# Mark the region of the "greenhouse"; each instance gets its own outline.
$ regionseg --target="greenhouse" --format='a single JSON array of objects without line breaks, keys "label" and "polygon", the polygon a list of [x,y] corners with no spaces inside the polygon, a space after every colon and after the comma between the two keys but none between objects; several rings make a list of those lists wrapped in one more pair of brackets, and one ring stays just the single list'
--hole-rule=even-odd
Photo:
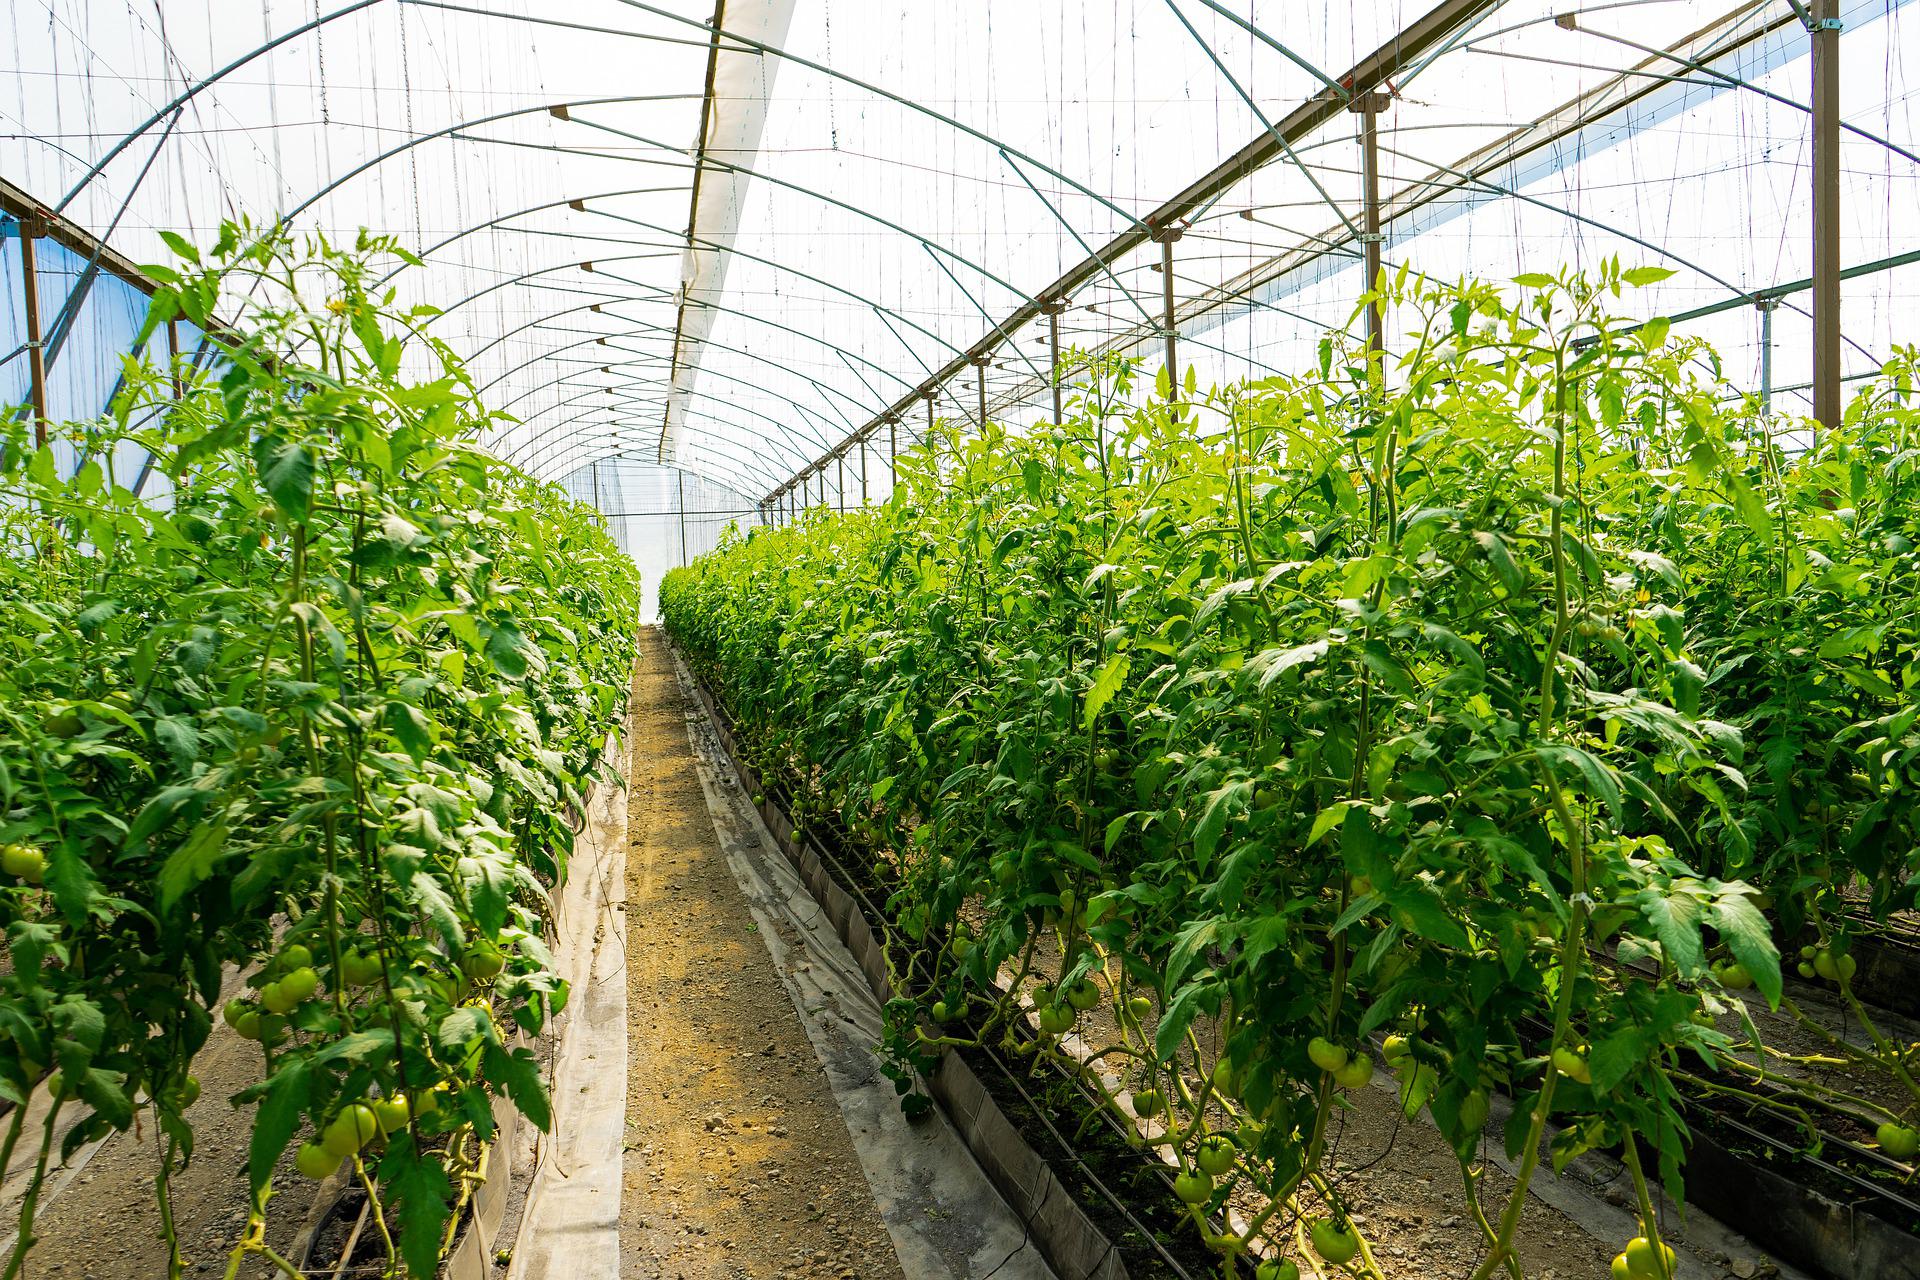
[{"label": "greenhouse", "polygon": [[1118,3],[530,0],[15,0],[0,38],[0,851],[0,1279],[683,1280],[1920,1280],[1920,42],[1905,0],[1128,0]]}]

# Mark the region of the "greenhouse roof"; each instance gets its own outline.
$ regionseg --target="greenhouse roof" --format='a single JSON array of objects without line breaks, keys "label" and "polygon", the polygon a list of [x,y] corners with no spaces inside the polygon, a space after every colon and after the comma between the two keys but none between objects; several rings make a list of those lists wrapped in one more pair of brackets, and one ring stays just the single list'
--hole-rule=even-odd
[{"label": "greenhouse roof", "polygon": [[[565,478],[596,462],[673,466],[753,503],[863,442],[908,444],[932,413],[964,418],[1047,406],[1051,323],[1064,347],[1140,354],[1157,370],[1171,305],[1180,357],[1203,384],[1305,367],[1324,329],[1355,324],[1368,242],[1362,131],[1375,129],[1380,253],[1385,267],[1498,279],[1616,256],[1676,273],[1624,302],[1638,313],[1684,316],[1721,351],[1731,378],[1803,411],[1812,370],[1813,150],[1808,22],[1838,16],[1840,241],[1844,377],[1869,372],[1913,332],[1919,162],[1911,82],[1920,62],[1904,0],[1832,0],[1812,14],[1793,0],[1618,0],[1569,8],[1527,0],[1368,0],[1339,4],[1190,0],[1122,4],[696,3],[391,0],[208,6],[21,0],[9,12],[13,64],[0,74],[0,169],[11,214],[45,211],[76,234],[39,242],[52,414],[98,413],[141,316],[131,263],[163,261],[162,230],[205,242],[237,214],[343,234],[363,226],[395,234],[425,259],[393,276],[403,296],[443,308],[432,328],[468,359],[490,405],[516,416],[489,444],[544,477]],[[24,402],[28,379],[18,236],[8,239],[0,311],[0,398]]]}]

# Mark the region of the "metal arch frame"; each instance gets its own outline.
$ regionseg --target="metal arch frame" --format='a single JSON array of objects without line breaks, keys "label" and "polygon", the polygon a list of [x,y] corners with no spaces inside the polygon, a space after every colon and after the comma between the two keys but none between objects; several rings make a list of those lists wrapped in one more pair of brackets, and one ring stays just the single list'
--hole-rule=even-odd
[{"label": "metal arch frame", "polygon": [[[790,367],[769,357],[723,343],[707,342],[717,349],[742,356],[781,371],[812,386],[822,394],[823,402],[834,408],[845,426],[853,425],[828,396],[836,395],[864,412],[865,406],[850,394],[801,371]],[[635,320],[635,324],[652,333],[663,334],[670,332],[666,326]],[[608,338],[641,336],[636,332],[603,335]],[[797,406],[799,402],[788,400]]]},{"label": "metal arch frame", "polygon": [[[590,200],[601,200],[639,194],[650,194],[672,190],[672,188],[638,188],[561,198],[496,217],[460,230],[423,250],[417,255],[424,260],[441,249],[468,235],[547,209],[583,205]],[[711,302],[695,301],[693,305],[758,322],[800,338],[818,343],[836,352],[844,361],[854,360],[906,387],[913,385],[898,373],[828,340],[818,334],[791,327],[761,315]],[[507,339],[559,316],[590,309],[598,310],[603,304],[595,302],[562,309],[520,325],[497,336],[466,357],[473,360]],[[385,283],[407,267],[403,264],[383,275],[378,283]],[[613,305],[642,299],[616,299]],[[872,389],[862,376],[862,383]]]},{"label": "metal arch frame", "polygon": [[[864,412],[866,406],[846,392],[768,357],[723,343],[711,343],[718,349],[740,355],[777,369],[806,383],[822,394],[823,402],[833,405],[828,393],[837,395]],[[482,393],[509,377],[542,359],[554,357],[587,344],[584,340],[546,349],[502,373],[476,389],[476,393]],[[668,333],[667,327],[623,316],[617,317],[640,327],[633,330],[598,332],[579,330],[561,331],[583,333],[604,344],[608,339],[641,337],[643,332]],[[799,403],[788,397],[779,397],[798,407]],[[852,426],[841,413],[843,425]],[[818,442],[824,447],[826,441],[822,437]]]},{"label": "metal arch frame", "polygon": [[[1339,79],[1347,94],[1315,97],[1300,105],[1233,155],[1158,207],[1134,228],[1119,234],[1036,295],[1043,303],[1016,309],[1007,319],[909,395],[842,442],[842,448],[860,438],[871,438],[888,415],[903,417],[927,388],[945,384],[981,356],[986,355],[1007,335],[1040,317],[1045,301],[1070,297],[1088,282],[1166,228],[1172,228],[1245,177],[1265,167],[1278,153],[1278,141],[1303,136],[1345,110],[1348,99],[1379,87],[1407,63],[1448,38],[1464,24],[1497,7],[1503,0],[1444,0],[1397,32],[1392,40],[1363,57]],[[640,0],[618,0],[626,5],[647,8]]]},{"label": "metal arch frame", "polygon": [[[773,399],[787,404],[804,413],[812,412],[830,427],[834,425],[825,420],[823,415],[818,415],[818,411],[805,408],[794,401],[755,382],[725,373],[716,373],[716,376],[766,394]],[[791,430],[789,426],[756,410],[743,405],[734,404],[732,408],[759,418],[782,430]],[[604,365],[592,366],[607,369],[637,366],[645,361],[629,361],[627,362],[610,362]],[[756,436],[768,443],[774,443],[770,438],[762,436]],[[791,450],[804,457],[803,449]],[[707,415],[715,421],[726,421],[712,415]],[[817,437],[823,444],[825,437]],[[618,388],[610,388],[617,392]],[[524,421],[531,421],[530,417]],[[798,442],[804,445],[805,442]]]},{"label": "metal arch frame", "polygon": [[[623,391],[619,386],[609,386],[609,384],[596,384],[578,394],[558,402],[551,405],[547,405],[522,418],[515,418],[514,426],[526,426],[526,424],[530,424],[542,416],[572,404],[582,400],[598,391],[608,391],[617,395]],[[574,370],[569,370],[548,380],[533,390],[525,394],[527,395],[533,395],[565,380],[569,378],[576,378],[586,371],[579,368],[574,368]],[[772,438],[772,436],[761,436],[756,432],[751,432],[753,438],[758,439],[769,445],[786,445],[788,449],[804,457],[804,453],[799,453],[799,449],[793,449],[793,439],[789,438]],[[792,430],[774,418],[769,418],[763,413],[759,413],[753,409],[747,409],[746,413],[750,413],[757,418],[770,422],[782,430]],[[531,436],[513,449],[513,455],[518,458],[518,453],[530,445],[538,440],[538,436]],[[707,415],[712,417],[713,422],[724,422],[724,418],[718,418],[718,416]],[[780,395],[774,395],[774,399],[781,399]]]},{"label": "metal arch frame", "polygon": [[[743,443],[722,438],[712,454],[726,465],[711,472],[671,463],[665,464],[633,457],[643,465],[664,467],[721,483],[730,489],[741,483],[751,485],[769,482],[780,474],[777,469],[750,452],[745,452],[751,447]],[[579,441],[570,441],[566,447],[542,459],[542,465],[568,461],[568,451],[586,447]],[[599,456],[626,459],[630,456],[617,451]],[[699,410],[699,416],[718,422],[725,421]],[[604,424],[618,428],[617,423]]]},{"label": "metal arch frame", "polygon": [[[730,162],[709,158],[706,163],[717,168],[805,195],[870,221],[920,243],[928,249],[945,255],[1026,301],[1032,301],[1030,295],[977,262],[935,240],[873,212],[808,186]],[[669,145],[643,135],[576,116],[571,122],[670,152],[678,150]]]},{"label": "metal arch frame", "polygon": [[[616,0],[621,4],[679,25],[700,30],[704,38],[696,43],[704,47],[717,38],[735,42],[730,52],[757,53],[800,66],[879,97],[963,133],[993,148],[1005,150],[1067,185],[1128,222],[1140,226],[1139,218],[1069,175],[971,125],[854,76],[767,43],[725,29],[708,21],[688,17],[635,0]],[[546,24],[630,38],[655,39],[647,33],[560,22],[532,15],[513,14],[441,3],[436,0],[400,0],[404,4],[427,8],[441,8],[505,20]]]},{"label": "metal arch frame", "polygon": [[[598,393],[624,394],[620,385],[597,384],[583,390],[581,394],[542,408],[524,418],[516,419],[512,426],[524,426],[549,413]],[[803,458],[805,454],[795,447],[791,434],[777,437],[750,431],[745,433],[773,448],[776,453],[790,453]],[[528,448],[544,440],[544,433],[530,433],[527,439],[508,452],[508,461],[517,458]],[[742,411],[769,423],[783,432],[791,432],[790,426],[755,410],[741,406]],[[571,370],[557,376],[526,394],[533,394],[580,374],[583,370]],[[721,424],[727,420],[703,412],[703,416]],[[636,380],[627,385],[639,385]]]},{"label": "metal arch frame", "polygon": [[[902,315],[853,290],[807,273],[794,266],[700,237],[694,237],[697,244],[783,271],[845,296],[862,305],[897,320],[950,351],[957,352],[961,350],[944,338]],[[656,225],[626,215],[590,208],[588,212],[594,215],[628,223],[646,230],[674,234]]]},{"label": "metal arch frame", "polygon": [[[801,404],[759,383],[730,374],[716,372],[716,376],[763,393],[772,399],[786,404],[803,413],[810,414],[829,428],[834,427],[833,423],[817,410]],[[642,362],[609,361],[599,367],[617,368]],[[824,445],[826,437],[818,436],[815,441]],[[746,412],[756,412],[743,406],[733,405]],[[625,349],[619,349],[635,355],[645,354]],[[777,424],[775,419],[766,419]]]},{"label": "metal arch frame", "polygon": [[[281,222],[291,222],[315,204],[354,179],[386,162],[427,143],[448,138],[481,142],[488,139],[457,139],[458,135],[464,130],[509,119],[542,114],[553,115],[556,110],[570,112],[573,108],[603,105],[628,105],[645,102],[690,101],[701,95],[691,94],[661,94],[657,95],[630,95],[569,101],[517,108],[465,120],[422,134],[413,135],[402,142],[365,160],[317,189],[296,205],[280,215]],[[669,146],[661,150],[674,151]]]},{"label": "metal arch frame", "polygon": [[[583,264],[576,258],[568,261],[529,271],[493,283],[485,288],[469,294],[446,306],[427,318],[420,327],[424,330],[451,313],[497,290],[526,282],[540,276],[570,269],[577,269]],[[636,260],[653,260],[666,255],[646,254],[642,255],[627,255],[591,260],[597,262]],[[622,283],[638,287],[656,289],[664,295],[669,291],[619,277]],[[620,294],[608,294],[609,299],[624,300]]]}]

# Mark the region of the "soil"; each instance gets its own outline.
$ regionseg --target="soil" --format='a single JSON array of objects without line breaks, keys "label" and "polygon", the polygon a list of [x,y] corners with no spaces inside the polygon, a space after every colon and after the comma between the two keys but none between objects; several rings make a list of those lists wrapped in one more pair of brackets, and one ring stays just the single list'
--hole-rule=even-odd
[{"label": "soil", "polygon": [[647,627],[633,685],[627,898],[630,1049],[627,1150],[621,1212],[622,1280],[886,1280],[902,1273],[823,1069],[779,980],[715,835],[686,735],[683,697],[664,636]]}]

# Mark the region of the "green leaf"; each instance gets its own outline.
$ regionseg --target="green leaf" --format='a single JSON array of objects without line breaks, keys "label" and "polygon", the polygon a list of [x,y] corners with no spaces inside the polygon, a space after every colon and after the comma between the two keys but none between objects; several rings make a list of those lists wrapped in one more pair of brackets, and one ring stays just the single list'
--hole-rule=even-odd
[{"label": "green leaf", "polygon": [[1772,538],[1772,519],[1763,500],[1743,476],[1729,475],[1728,480],[1736,512],[1755,534],[1763,538]]},{"label": "green leaf", "polygon": [[312,452],[301,442],[262,436],[254,442],[254,457],[262,486],[280,511],[297,521],[304,521],[310,513],[316,461]]},{"label": "green leaf", "polygon": [[379,1182],[389,1202],[398,1204],[399,1239],[398,1245],[409,1276],[428,1277],[439,1274],[440,1246],[451,1211],[452,1187],[438,1155],[417,1153],[410,1135],[396,1133],[379,1165]]},{"label": "green leaf", "polygon": [[1704,967],[1704,950],[1701,935],[1702,910],[1699,900],[1689,891],[1670,884],[1663,886],[1651,886],[1640,891],[1637,900],[1642,915],[1652,927],[1668,961],[1683,978],[1696,977]]},{"label": "green leaf", "polygon": [[1524,571],[1514,559],[1505,538],[1493,531],[1481,530],[1473,534],[1474,539],[1494,571],[1497,578],[1510,597],[1517,597],[1524,593],[1526,580]]},{"label": "green leaf", "polygon": [[200,756],[200,740],[198,731],[191,721],[175,716],[166,716],[155,720],[153,728],[154,738],[167,752],[176,768],[184,769]]},{"label": "green leaf", "polygon": [[424,761],[433,751],[433,739],[429,722],[418,708],[407,702],[395,700],[387,703],[385,719],[388,727],[415,762]]},{"label": "green leaf", "polygon": [[1155,1029],[1155,1049],[1162,1061],[1172,1060],[1194,1018],[1203,1010],[1203,1005],[1219,992],[1218,979],[1208,974],[1179,989],[1163,1011]]},{"label": "green leaf", "polygon": [[1117,653],[1110,656],[1099,670],[1086,696],[1083,727],[1092,727],[1102,709],[1108,704],[1124,682],[1130,668],[1131,659],[1127,654]]},{"label": "green leaf", "polygon": [[211,876],[215,867],[227,853],[226,844],[229,829],[223,817],[213,822],[195,827],[184,842],[168,857],[159,874],[160,902],[162,911],[169,910],[187,893]]},{"label": "green leaf", "polygon": [[1641,287],[1661,282],[1676,274],[1675,270],[1666,268],[1649,266],[1642,266],[1627,269],[1621,273],[1621,279],[1630,286]]},{"label": "green leaf", "polygon": [[550,1104],[541,1076],[539,1063],[530,1050],[519,1047],[510,1051],[497,1044],[488,1043],[483,1059],[488,1080],[502,1086],[520,1112],[542,1132],[550,1131],[552,1121]]},{"label": "green leaf", "polygon": [[1258,688],[1264,690],[1286,671],[1316,662],[1328,652],[1329,642],[1325,639],[1285,649],[1268,649],[1252,658],[1247,665],[1248,673],[1259,673]]},{"label": "green leaf", "polygon": [[1524,288],[1544,288],[1552,285],[1554,281],[1552,276],[1541,273],[1524,273],[1511,278],[1512,282]]},{"label": "green leaf", "polygon": [[1556,776],[1565,777],[1570,773],[1584,783],[1584,792],[1603,803],[1617,818],[1621,812],[1622,796],[1620,786],[1612,771],[1596,757],[1584,749],[1568,744],[1543,743],[1536,748],[1538,756],[1548,764]]},{"label": "green leaf", "polygon": [[1782,977],[1779,953],[1771,935],[1767,920],[1749,896],[1751,890],[1743,883],[1716,884],[1718,891],[1708,904],[1705,919],[1718,933],[1738,962],[1749,971],[1757,988],[1769,1002],[1770,1007],[1777,1009],[1782,996]]},{"label": "green leaf", "polygon": [[268,1187],[277,1163],[292,1137],[302,1123],[309,1101],[309,1066],[302,1058],[292,1058],[264,1083],[264,1097],[255,1115],[248,1157],[249,1184],[255,1206],[264,1209]]}]

